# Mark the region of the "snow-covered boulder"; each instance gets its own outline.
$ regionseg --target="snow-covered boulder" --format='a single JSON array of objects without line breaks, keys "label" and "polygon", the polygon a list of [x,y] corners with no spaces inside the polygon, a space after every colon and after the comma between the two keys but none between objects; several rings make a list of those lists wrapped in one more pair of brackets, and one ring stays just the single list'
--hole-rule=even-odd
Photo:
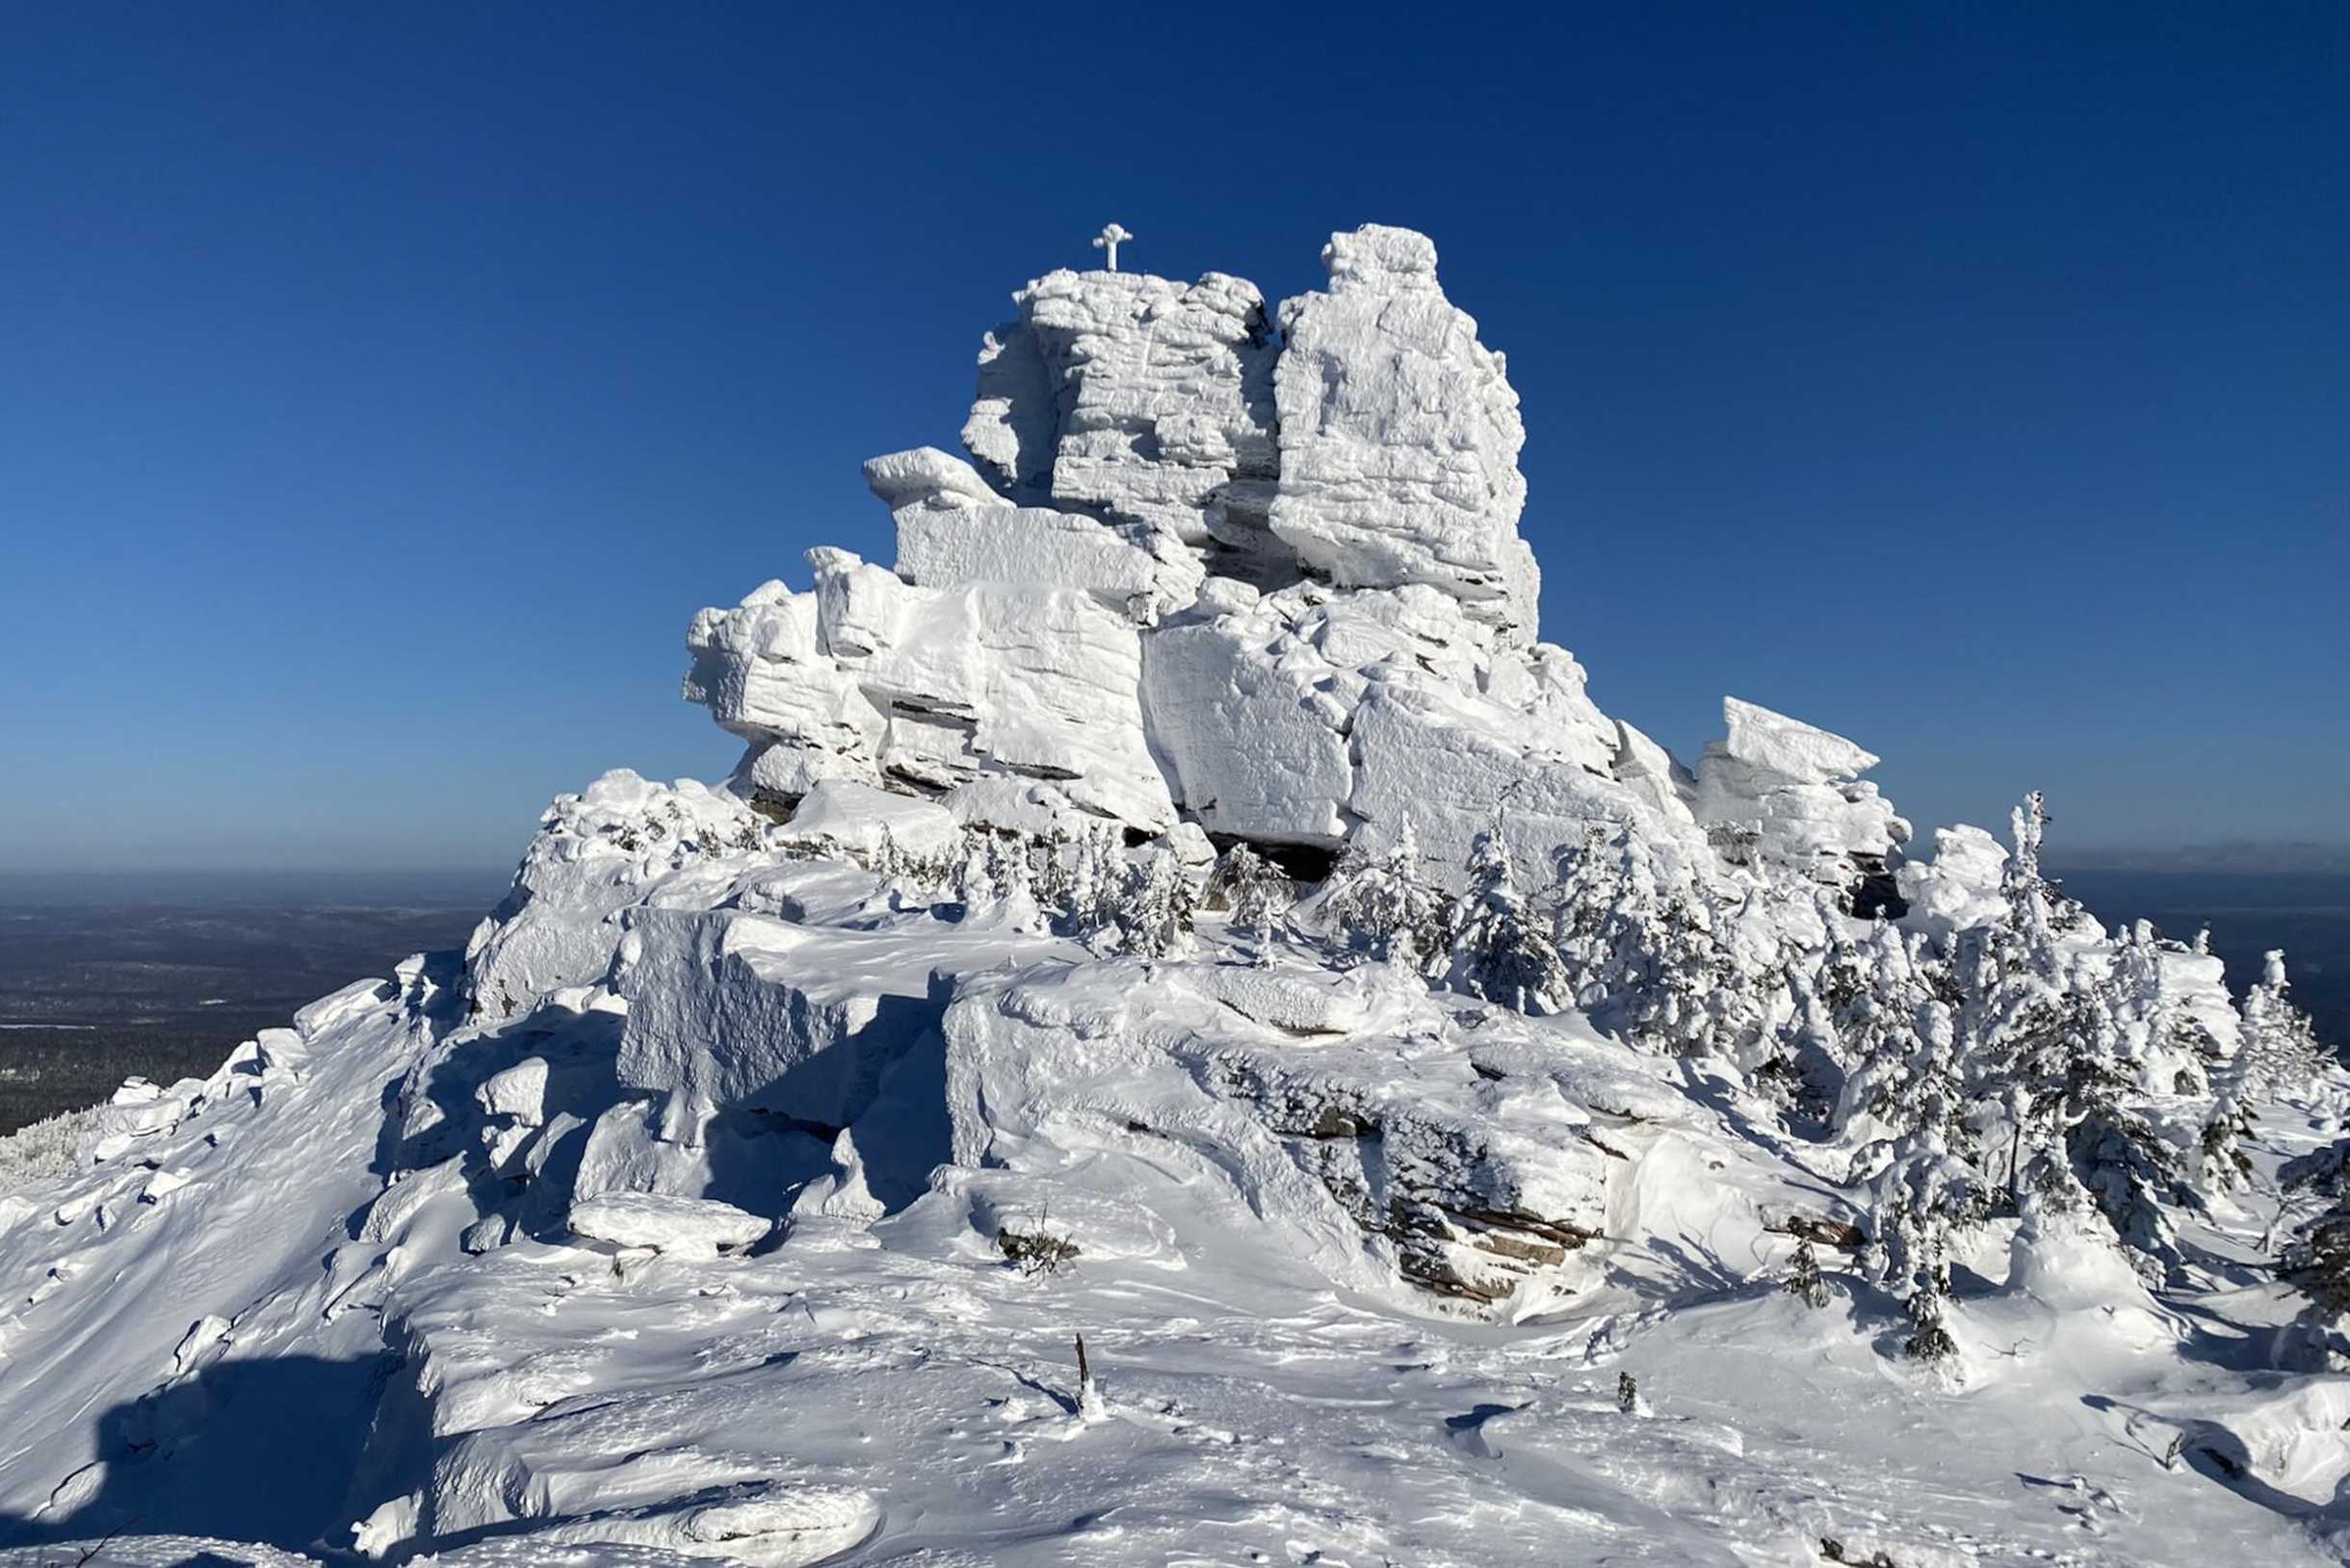
[{"label": "snow-covered boulder", "polygon": [[698,1144],[704,1124],[719,1107],[740,1107],[816,1126],[837,1128],[852,1122],[871,1103],[884,1071],[933,1027],[945,1001],[921,950],[881,935],[846,930],[816,931],[779,920],[731,911],[642,911],[635,915],[614,974],[618,990],[630,1004],[614,1070],[622,1084],[667,1095],[662,1134],[670,1143]]},{"label": "snow-covered boulder", "polygon": [[[1439,868],[1457,868],[1476,833],[1500,817],[1515,859],[1543,881],[1559,845],[1580,841],[1583,822],[1654,821],[1665,835],[1687,827],[1688,814],[1669,789],[1636,788],[1614,775],[1627,751],[1621,733],[1584,695],[1582,669],[1563,648],[1510,646],[1453,596],[1426,585],[1345,592],[1308,583],[1266,595],[1227,582],[1145,640],[1144,702],[1154,748],[1165,762],[1182,806],[1214,831],[1268,842],[1332,844],[1357,832],[1370,844],[1391,843],[1409,823]],[[1645,750],[1629,754],[1636,769],[1656,767]]]},{"label": "snow-covered boulder", "polygon": [[872,458],[864,467],[869,485],[891,507],[898,536],[898,575],[922,588],[950,588],[983,582],[1070,588],[1089,593],[1110,608],[1143,623],[1196,595],[1202,568],[1189,551],[1164,543],[1165,536],[1141,524],[1109,525],[1079,512],[1012,505],[994,492],[968,463],[930,447]]},{"label": "snow-covered boulder", "polygon": [[1172,803],[1144,741],[1138,694],[1141,659],[1136,626],[1088,591],[991,579],[937,588],[912,585],[842,550],[810,551],[817,584],[806,593],[769,583],[733,611],[702,611],[688,636],[694,658],[685,694],[708,706],[722,726],[753,743],[744,780],[759,796],[795,802],[826,777],[939,793],[987,774],[1006,774],[1054,782],[1086,809],[1158,832],[1174,822]]},{"label": "snow-covered boulder", "polygon": [[1262,528],[1263,490],[1274,472],[1272,367],[1274,353],[1262,294],[1245,280],[1212,272],[1190,286],[1145,274],[1057,271],[1014,295],[1021,317],[990,334],[981,354],[977,402],[962,435],[966,446],[1005,496],[1147,527],[1194,547],[1207,547],[1215,530]]},{"label": "snow-covered boulder", "polygon": [[1349,694],[1324,688],[1335,671],[1295,640],[1278,606],[1260,606],[1253,591],[1234,586],[1218,602],[1232,607],[1220,614],[1212,601],[1156,631],[1144,645],[1144,691],[1152,740],[1185,809],[1213,830],[1275,842],[1336,843],[1346,831],[1343,810],[1352,792],[1353,769],[1345,732],[1350,712]]},{"label": "snow-covered boulder", "polygon": [[1280,312],[1284,346],[1275,373],[1280,444],[1280,482],[1269,510],[1269,529],[1317,572],[1345,587],[1435,586],[1471,603],[1478,617],[1530,642],[1536,622],[1539,574],[1531,550],[1516,534],[1527,489],[1516,463],[1525,433],[1501,355],[1477,342],[1475,321],[1448,301],[1437,281],[1435,248],[1423,235],[1376,224],[1333,236],[1323,253],[1329,288],[1285,301]]},{"label": "snow-covered boulder", "polygon": [[575,1235],[628,1249],[643,1249],[689,1258],[714,1258],[723,1251],[748,1246],[762,1239],[772,1227],[770,1220],[718,1201],[651,1193],[608,1193],[586,1199],[572,1206],[567,1224]]},{"label": "snow-covered boulder", "polygon": [[561,989],[593,983],[604,977],[620,935],[615,911],[641,899],[649,887],[666,878],[704,871],[726,876],[725,858],[763,845],[766,826],[738,797],[687,779],[667,786],[617,769],[603,775],[579,794],[560,796],[544,815],[504,902],[472,933],[465,955],[465,987],[475,1011],[495,1018],[527,1013]]},{"label": "snow-covered boulder", "polygon": [[1751,703],[1725,696],[1726,740],[1709,743],[1696,770],[1691,808],[1735,863],[1756,856],[1835,886],[1852,882],[1859,872],[1883,870],[1892,854],[1910,839],[1910,826],[1861,774],[1880,759],[1849,740]]}]

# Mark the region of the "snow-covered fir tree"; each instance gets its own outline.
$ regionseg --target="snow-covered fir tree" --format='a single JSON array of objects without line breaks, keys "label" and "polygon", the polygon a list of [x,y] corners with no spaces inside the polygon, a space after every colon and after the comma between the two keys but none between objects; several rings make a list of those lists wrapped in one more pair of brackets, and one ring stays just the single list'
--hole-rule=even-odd
[{"label": "snow-covered fir tree", "polygon": [[1799,937],[1788,906],[1794,902],[1792,891],[1765,882],[1730,893],[1700,883],[1699,891],[1708,907],[1713,990],[1707,1006],[1708,1027],[1696,1049],[1704,1054],[1723,1058],[1751,1078],[1772,1061],[1787,1059],[1797,1010],[1796,994],[1817,964],[1817,950]]},{"label": "snow-covered fir tree", "polygon": [[1123,951],[1149,957],[1165,956],[1187,946],[1194,924],[1195,895],[1174,851],[1158,847],[1125,869],[1125,895],[1114,903],[1109,924]]},{"label": "snow-covered fir tree", "polygon": [[2249,1103],[2232,1084],[2216,1090],[2198,1133],[2195,1172],[2198,1185],[2206,1192],[2225,1192],[2244,1189],[2253,1184],[2255,1167],[2246,1146],[2256,1139],[2256,1117]]},{"label": "snow-covered fir tree", "polygon": [[1561,847],[1557,860],[1558,877],[1553,892],[1552,946],[1565,972],[1579,1006],[1593,1007],[1604,1000],[1614,962],[1612,914],[1625,875],[1624,850],[1599,823],[1585,824],[1579,842]]},{"label": "snow-covered fir tree", "polygon": [[1606,1027],[1652,1043],[1667,1032],[1655,1026],[1665,1015],[1678,1021],[1685,1009],[1689,976],[1667,979],[1687,944],[1688,902],[1675,903],[1679,928],[1669,934],[1662,929],[1667,904],[1655,856],[1634,835],[1620,829],[1610,836],[1595,825],[1586,829],[1581,846],[1561,852],[1561,876],[1553,916],[1553,942],[1577,1006]]},{"label": "snow-covered fir tree", "polygon": [[2145,1109],[2146,1052],[2159,996],[2148,996],[2159,974],[2154,955],[2113,943],[2081,949],[2075,934],[2086,917],[2040,875],[2040,855],[2049,816],[2037,792],[2013,814],[2014,840],[2002,878],[2000,918],[1962,936],[1960,1034],[1970,1047],[1975,1130],[1988,1153],[2005,1145],[2003,1179],[2009,1201],[2021,1209],[2067,1212],[2092,1206],[2143,1272],[2157,1273],[2180,1261],[2171,1209],[2190,1201],[2188,1150],[2165,1137]]},{"label": "snow-covered fir tree", "polygon": [[1321,920],[1346,944],[1401,966],[1424,968],[1440,965],[1447,956],[1446,898],[1423,877],[1416,832],[1407,820],[1393,844],[1375,854],[1350,849],[1334,868],[1319,902]]},{"label": "snow-covered fir tree", "polygon": [[2070,1172],[2122,1241],[2151,1273],[2180,1259],[2171,1209],[2190,1202],[2185,1152],[2164,1137],[2139,1105],[2139,1074],[2125,1051],[2126,1038],[2098,991],[2069,997],[2064,1077],[2054,1104]]},{"label": "snow-covered fir tree", "polygon": [[1449,905],[1445,927],[1452,958],[1451,982],[1467,993],[1529,1014],[1554,1013],[1566,1006],[1570,987],[1555,952],[1515,884],[1508,854],[1497,825],[1486,828],[1475,839],[1465,870],[1467,887]]},{"label": "snow-covered fir tree", "polygon": [[2240,1042],[2235,1064],[2234,1087],[2240,1098],[2256,1103],[2305,1094],[2329,1058],[2308,1015],[2291,1001],[2284,952],[2267,952],[2261,979],[2247,989],[2241,1004]]},{"label": "snow-covered fir tree", "polygon": [[1000,894],[998,875],[1002,855],[994,834],[983,832],[974,833],[966,830],[959,881],[960,898],[968,906],[982,910],[995,905]]},{"label": "snow-covered fir tree", "polygon": [[1220,905],[1229,911],[1229,926],[1235,932],[1266,935],[1295,900],[1295,885],[1286,874],[1245,843],[1237,843],[1223,853],[1204,892],[1210,906]]},{"label": "snow-covered fir tree", "polygon": [[[1870,1266],[1876,1280],[1900,1301],[1911,1324],[1909,1353],[1934,1360],[1947,1353],[1951,1345],[1942,1319],[1951,1289],[1947,1261],[1952,1239],[1988,1219],[1990,1205],[1966,1111],[1967,1089],[1955,1014],[1945,1002],[1927,994],[1916,972],[1917,951],[1883,926],[1872,936],[1874,979],[1864,994],[1884,997],[1867,1014],[1875,1053],[1863,1093],[1869,1111],[1894,1130],[1872,1188]],[[1905,1030],[1890,1014],[1904,1003],[1914,1009]]]},{"label": "snow-covered fir tree", "polygon": [[1825,1307],[1830,1299],[1830,1293],[1821,1273],[1812,1241],[1808,1237],[1799,1239],[1783,1284],[1783,1289],[1789,1294],[1794,1294],[1814,1308]]},{"label": "snow-covered fir tree", "polygon": [[2319,1328],[2333,1332],[2337,1354],[2350,1349],[2340,1331],[2350,1327],[2350,1138],[2343,1138],[2285,1163],[2278,1171],[2289,1219],[2289,1238],[2278,1261],[2279,1274],[2309,1297],[2308,1318]]},{"label": "snow-covered fir tree", "polygon": [[1646,983],[1628,1001],[1632,1036],[1650,1049],[1665,1055],[1704,1055],[1720,1040],[1724,1006],[1736,980],[1735,966],[1715,928],[1715,904],[1690,877],[1673,875],[1647,926],[1644,941],[1634,943]]},{"label": "snow-covered fir tree", "polygon": [[[1939,1118],[1945,1137],[1956,1137],[1964,1120],[1966,1097],[1965,1068],[1939,962],[1922,933],[1904,933],[1888,922],[1878,921],[1861,941],[1842,943],[1829,961],[1828,996],[1839,1005],[1834,1021],[1838,1038],[1855,1063],[1838,1109],[1836,1124],[1840,1131],[1864,1113],[1901,1133],[1914,1131],[1928,1118]],[[1939,1008],[1933,1031],[1920,1027],[1929,1004]]]},{"label": "snow-covered fir tree", "polygon": [[1064,932],[1088,945],[1108,938],[1115,946],[1132,893],[1129,865],[1121,849],[1117,828],[1106,823],[1090,823],[1074,835],[1062,853],[1065,863],[1058,925]]}]

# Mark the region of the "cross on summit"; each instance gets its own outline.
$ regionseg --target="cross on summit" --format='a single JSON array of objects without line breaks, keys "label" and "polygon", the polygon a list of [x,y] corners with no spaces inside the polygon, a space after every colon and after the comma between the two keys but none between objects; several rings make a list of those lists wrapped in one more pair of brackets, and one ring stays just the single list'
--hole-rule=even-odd
[{"label": "cross on summit", "polygon": [[1117,255],[1119,243],[1135,238],[1120,224],[1113,222],[1106,226],[1092,242],[1093,247],[1107,250],[1107,269],[1113,273],[1117,271]]}]

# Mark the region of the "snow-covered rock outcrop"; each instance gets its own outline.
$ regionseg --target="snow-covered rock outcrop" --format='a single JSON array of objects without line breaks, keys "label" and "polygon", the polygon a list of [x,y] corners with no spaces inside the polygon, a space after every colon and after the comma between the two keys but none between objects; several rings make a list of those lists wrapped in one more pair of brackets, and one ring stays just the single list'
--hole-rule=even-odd
[{"label": "snow-covered rock outcrop", "polygon": [[1583,1563],[2340,1561],[2350,1336],[2282,1285],[2272,1237],[2338,1245],[2284,1185],[2314,1185],[2350,1236],[2344,1101],[2273,964],[2239,1008],[2213,955],[2141,926],[2111,933],[2039,875],[2036,797],[2000,842],[1952,827],[1919,859],[1853,742],[1739,700],[1694,771],[1591,701],[1573,655],[1536,640],[1515,398],[1418,234],[1373,226],[1332,237],[1329,288],[1267,313],[1240,279],[1053,273],[988,343],[964,458],[921,446],[866,464],[898,527],[895,569],[819,548],[807,589],[772,583],[693,620],[686,692],[748,748],[723,787],[610,773],[549,809],[506,898],[466,945],[327,997],[197,1081],[127,1084],[112,1104],[50,1126],[0,1203],[0,1568],[436,1561],[452,1568],[1231,1561]]},{"label": "snow-covered rock outcrop", "polygon": [[[751,745],[737,780],[759,797],[789,808],[827,779],[931,796],[961,817],[1002,823],[1005,786],[1056,791],[1041,809],[1076,830],[1090,817],[1156,835],[1180,822],[1267,845],[1383,848],[1411,824],[1435,877],[1450,880],[1476,835],[1497,823],[1523,874],[1539,885],[1587,825],[1627,826],[1727,875],[1762,841],[1767,853],[1842,884],[1886,870],[1906,830],[1857,774],[1859,751],[1804,753],[1797,723],[1733,702],[1733,742],[1691,775],[1640,732],[1599,712],[1571,653],[1533,640],[1539,574],[1517,527],[1526,493],[1516,463],[1524,433],[1502,361],[1437,284],[1434,246],[1411,231],[1371,225],[1331,237],[1328,289],[1285,302],[1276,337],[1253,285],[1214,273],[1190,287],[1144,274],[1055,273],[1017,294],[1021,318],[990,335],[965,441],[978,466],[931,447],[873,458],[865,475],[898,524],[896,574],[831,550],[811,553],[817,582],[803,593],[770,582],[732,611],[706,611],[693,622],[687,693]],[[1718,855],[1704,850],[1698,822],[1712,823]]]},{"label": "snow-covered rock outcrop", "polygon": [[1219,539],[1247,553],[1262,523],[1275,466],[1271,342],[1263,296],[1246,281],[1213,272],[1189,286],[1143,274],[1060,272],[1035,281],[1014,296],[1020,318],[989,334],[981,354],[978,395],[963,442],[1006,497],[1139,525],[1204,550]]},{"label": "snow-covered rock outcrop", "polygon": [[1619,775],[1620,731],[1584,695],[1582,669],[1563,648],[1507,646],[1455,597],[1426,585],[1346,592],[1309,583],[1263,596],[1242,585],[1217,582],[1191,610],[1165,622],[1145,640],[1145,701],[1154,747],[1166,762],[1180,804],[1213,831],[1269,842],[1334,845],[1356,834],[1368,845],[1389,844],[1410,822],[1431,862],[1457,868],[1475,835],[1498,821],[1524,866],[1541,873],[1559,845],[1578,841],[1583,822],[1655,821],[1661,835],[1689,823],[1678,800],[1640,790]]},{"label": "snow-covered rock outcrop", "polygon": [[1658,1085],[1596,1043],[1521,1030],[1500,1014],[1447,1015],[1407,976],[1379,972],[1340,991],[1296,971],[1214,963],[984,980],[963,988],[944,1019],[956,1164],[1014,1167],[1030,1179],[1100,1156],[1105,1130],[1119,1129],[1118,1144],[1223,1190],[1235,1210],[1281,1231],[1284,1246],[1358,1290],[1390,1294],[1399,1284],[1480,1305],[1513,1297],[1520,1312],[1589,1288],[1598,1274],[1580,1251],[1606,1229],[1607,1133],[1635,1117],[1679,1116]]},{"label": "snow-covered rock outcrop", "polygon": [[811,551],[817,584],[804,593],[770,582],[732,612],[703,611],[689,635],[694,662],[685,690],[724,726],[754,743],[742,775],[758,797],[795,803],[822,779],[837,778],[938,794],[987,774],[1057,782],[1080,807],[1156,831],[1174,823],[1164,780],[1147,751],[1139,704],[1140,648],[1135,624],[1087,589],[989,577],[947,587],[920,587],[837,549]]},{"label": "snow-covered rock outcrop", "polygon": [[1525,433],[1501,355],[1478,344],[1475,320],[1447,301],[1437,280],[1435,248],[1424,236],[1400,228],[1370,225],[1333,237],[1324,252],[1330,287],[1283,303],[1283,348],[1276,371],[1281,473],[1268,525],[1309,567],[1344,588],[1429,583],[1466,600],[1479,617],[1528,640],[1536,623],[1539,575],[1532,551],[1516,534],[1527,489],[1516,465]]},{"label": "snow-covered rock outcrop", "polygon": [[871,458],[864,467],[869,485],[892,510],[898,539],[897,573],[910,583],[927,588],[949,588],[977,583],[1021,584],[1080,589],[1139,621],[1154,620],[1165,608],[1188,602],[1203,578],[1198,559],[1172,536],[1140,523],[1107,524],[1081,512],[1011,504],[991,490],[968,463],[932,447]]},{"label": "snow-covered rock outcrop", "polygon": [[1725,697],[1726,740],[1709,744],[1696,768],[1692,808],[1699,820],[1736,858],[1753,854],[1837,886],[1852,881],[1856,866],[1880,872],[1911,835],[1910,826],[1862,775],[1880,759],[1845,739],[1751,703]]}]

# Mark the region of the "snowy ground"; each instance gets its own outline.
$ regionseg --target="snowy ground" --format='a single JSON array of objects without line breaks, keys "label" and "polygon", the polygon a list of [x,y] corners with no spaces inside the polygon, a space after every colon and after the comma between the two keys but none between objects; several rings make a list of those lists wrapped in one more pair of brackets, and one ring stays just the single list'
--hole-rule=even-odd
[{"label": "snowy ground", "polygon": [[[1887,1352],[1891,1308],[1846,1273],[1820,1310],[1781,1290],[1789,1241],[1765,1227],[1794,1194],[1824,1189],[1682,1064],[1629,1057],[1577,1020],[1482,1020],[1479,1073],[1453,1058],[1460,1091],[1500,1092],[1492,1063],[1617,1064],[1655,1103],[1600,1130],[1612,1164],[1600,1238],[1570,1257],[1571,1293],[1496,1320],[1398,1283],[1370,1290],[1335,1277],[1255,1189],[1169,1137],[1111,1139],[1077,1111],[1025,1131],[1031,1153],[991,1166],[945,1165],[919,1199],[879,1219],[822,1137],[786,1129],[749,1137],[785,1237],[740,1251],[593,1241],[542,1214],[559,1158],[503,1197],[483,1156],[402,1148],[396,1104],[419,1063],[461,1061],[473,1088],[527,1055],[555,1063],[548,1099],[614,1102],[613,1004],[472,1023],[418,967],[397,984],[355,986],[240,1054],[219,1076],[108,1111],[103,1161],[1,1200],[0,1277],[26,1283],[0,1315],[7,1390],[0,1483],[12,1566],[66,1561],[112,1529],[98,1561],[444,1559],[464,1562],[1035,1563],[1321,1564],[1821,1563],[2276,1564],[2335,1562],[2350,1385],[2270,1369],[2265,1337],[2295,1306],[2266,1285],[2168,1304],[2093,1271],[2046,1298],[2006,1291],[1999,1236],[1983,1239],[1955,1385]],[[1227,1038],[1345,1077],[1349,1053],[1417,1059],[1394,1015],[1347,1037],[1270,1032],[1233,1013]],[[1017,1272],[994,1242],[1004,1224],[1067,1237],[1082,1252],[1057,1272]],[[1085,1006],[1208,982],[1089,965]],[[1189,1073],[1135,1077],[1133,1100],[1171,1118]],[[512,1241],[471,1257],[458,1244],[485,1211],[513,1218]],[[1501,1107],[1555,1098],[1562,1127],[1591,1116],[1547,1085]],[[672,1201],[722,1234],[729,1211],[689,1196]],[[1433,1064],[1416,1091],[1438,1119],[1449,1092]],[[1082,1398],[1074,1342],[1083,1333],[1098,1390]]]}]

